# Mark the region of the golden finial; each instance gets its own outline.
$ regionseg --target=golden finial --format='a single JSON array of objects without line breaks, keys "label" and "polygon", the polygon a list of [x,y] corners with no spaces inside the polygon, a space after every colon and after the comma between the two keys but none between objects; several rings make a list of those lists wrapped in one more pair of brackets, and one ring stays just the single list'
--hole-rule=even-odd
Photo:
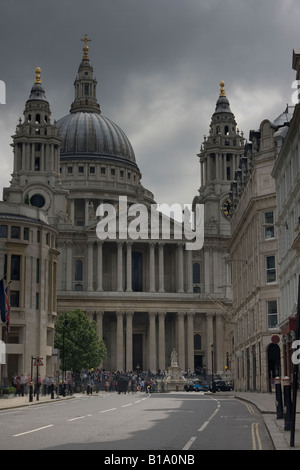
[{"label": "golden finial", "polygon": [[225,89],[225,87],[224,89],[225,85],[224,81],[221,81],[220,84],[220,95],[218,96],[226,96]]},{"label": "golden finial", "polygon": [[86,34],[85,34],[84,38],[83,38],[80,40],[84,42],[83,52],[84,50],[83,60],[85,60],[89,61],[89,56],[88,54],[89,48],[87,44],[87,43],[92,41],[89,39],[88,38]]},{"label": "golden finial", "polygon": [[41,84],[41,79],[40,75],[41,73],[41,69],[40,67],[36,67],[35,74],[36,72],[36,76],[35,83]]}]

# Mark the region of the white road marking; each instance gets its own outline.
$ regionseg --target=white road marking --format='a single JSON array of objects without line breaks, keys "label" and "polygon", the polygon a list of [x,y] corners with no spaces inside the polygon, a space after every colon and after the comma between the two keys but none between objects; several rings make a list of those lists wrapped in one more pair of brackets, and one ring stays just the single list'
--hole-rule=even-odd
[{"label": "white road marking", "polygon": [[52,427],[54,425],[52,424],[49,425],[35,429],[21,433],[13,435],[13,437],[17,437],[31,433],[40,431],[41,430]]},{"label": "white road marking", "polygon": [[196,439],[196,437],[192,437],[183,448],[182,450],[188,450]]},{"label": "white road marking", "polygon": [[67,420],[69,422],[81,419],[82,419],[86,416],[79,416],[81,417],[77,417]]},{"label": "white road marking", "polygon": [[116,408],[110,408],[112,409],[109,409],[105,410],[99,412],[102,413],[103,413],[111,411],[116,410]]}]

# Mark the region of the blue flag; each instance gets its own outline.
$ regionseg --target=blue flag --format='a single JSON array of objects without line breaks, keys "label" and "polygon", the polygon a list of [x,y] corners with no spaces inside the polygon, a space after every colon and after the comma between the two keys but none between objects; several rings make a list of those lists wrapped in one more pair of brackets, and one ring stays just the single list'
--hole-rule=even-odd
[{"label": "blue flag", "polygon": [[6,312],[6,298],[4,285],[4,281],[2,278],[0,281],[0,303],[1,321],[4,322],[5,322]]}]

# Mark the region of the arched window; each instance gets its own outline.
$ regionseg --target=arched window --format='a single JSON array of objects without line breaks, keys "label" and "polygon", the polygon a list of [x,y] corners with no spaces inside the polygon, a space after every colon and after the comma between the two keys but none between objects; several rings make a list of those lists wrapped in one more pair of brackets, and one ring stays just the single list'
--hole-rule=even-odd
[{"label": "arched window", "polygon": [[75,281],[83,281],[83,264],[82,260],[79,259],[75,261]]},{"label": "arched window", "polygon": [[201,335],[199,334],[195,334],[194,337],[194,348],[195,350],[199,350],[203,349],[201,347]]}]

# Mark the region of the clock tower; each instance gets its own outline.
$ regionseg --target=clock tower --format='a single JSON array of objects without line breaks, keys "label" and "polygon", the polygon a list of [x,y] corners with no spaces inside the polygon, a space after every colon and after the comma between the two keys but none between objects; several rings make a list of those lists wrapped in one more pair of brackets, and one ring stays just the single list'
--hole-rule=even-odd
[{"label": "clock tower", "polygon": [[194,199],[194,203],[198,202],[204,205],[205,228],[204,237],[202,278],[203,280],[201,292],[208,294],[217,299],[230,300],[232,291],[229,287],[226,258],[226,245],[231,234],[230,221],[230,198],[229,194],[231,184],[234,179],[235,172],[238,168],[240,160],[244,153],[244,136],[239,131],[225,91],[225,84],[221,80],[219,96],[216,105],[215,111],[212,116],[208,136],[205,136],[198,156],[200,161],[201,175],[201,184],[198,196]]},{"label": "clock tower", "polygon": [[12,146],[14,150],[14,163],[11,184],[9,188],[4,188],[3,197],[5,202],[30,205],[46,211],[50,223],[55,224],[60,214],[66,214],[67,198],[68,191],[62,187],[60,175],[60,152],[61,138],[56,123],[52,124],[50,119],[51,115],[50,107],[41,80],[41,69],[37,67],[35,73],[35,80],[30,92],[30,96],[25,105],[23,123],[20,117],[13,140]]}]

